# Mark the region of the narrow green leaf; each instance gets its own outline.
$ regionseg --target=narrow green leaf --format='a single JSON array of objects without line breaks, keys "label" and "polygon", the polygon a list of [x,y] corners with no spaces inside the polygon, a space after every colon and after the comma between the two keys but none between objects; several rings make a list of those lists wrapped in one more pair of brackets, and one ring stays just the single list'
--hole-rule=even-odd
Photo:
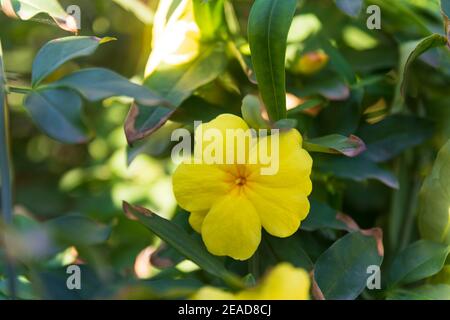
[{"label": "narrow green leaf", "polygon": [[113,38],[102,38],[83,36],[78,37],[68,37],[56,39],[49,42],[42,47],[38,53],[33,63],[32,76],[32,86],[35,87],[53,72],[66,62],[76,58],[88,56],[95,52],[99,45],[113,40]]},{"label": "narrow green leaf", "polygon": [[24,107],[28,110],[33,121],[44,133],[53,138],[64,143],[84,143],[88,141],[90,136],[82,121],[82,101],[79,95],[75,92],[71,90],[59,89],[48,89],[46,90],[36,90],[27,95],[24,101]]},{"label": "narrow green leaf", "polygon": [[404,97],[407,84],[407,80],[409,69],[412,63],[425,52],[433,48],[443,46],[447,43],[447,39],[441,35],[437,34],[433,34],[418,41],[408,42],[402,45],[401,50],[401,55],[402,59],[400,67],[400,78],[401,82],[400,87],[400,92]]},{"label": "narrow green leaf", "polygon": [[252,7],[249,19],[248,32],[249,42],[252,55],[252,61],[262,98],[266,106],[269,117],[273,122],[286,118],[286,85],[285,62],[288,33],[295,13],[297,2],[296,0],[256,0]]},{"label": "narrow green leaf", "polygon": [[425,180],[419,195],[418,220],[418,224],[421,236],[425,239],[431,240],[445,244],[450,246],[450,139],[440,151],[434,164],[431,174]]},{"label": "narrow green leaf", "polygon": [[425,240],[420,240],[410,245],[396,256],[389,272],[389,286],[393,286],[410,283],[430,277],[438,273],[443,267],[447,257],[450,252],[450,247],[446,245],[441,244]]},{"label": "narrow green leaf", "polygon": [[338,240],[318,258],[314,271],[314,278],[325,299],[335,300],[352,300],[357,298],[367,285],[367,280],[370,275],[368,272],[368,266],[381,266],[383,259],[383,255],[382,234],[381,229],[373,229],[368,231],[356,232],[350,233]]},{"label": "narrow green leaf", "polygon": [[61,29],[75,33],[77,32],[77,23],[74,18],[66,12],[57,0],[0,0],[0,9],[7,15],[13,18],[17,18],[23,20],[29,20],[39,14],[44,13],[50,16]]},{"label": "narrow green leaf", "polygon": [[209,273],[222,279],[229,284],[238,287],[242,285],[241,281],[227,270],[218,258],[210,254],[201,243],[196,241],[190,236],[179,226],[167,220],[144,208],[133,206],[124,201],[123,208],[127,216],[140,222],[168,244],[173,247],[187,258]]},{"label": "narrow green leaf", "polygon": [[317,152],[335,154],[341,154],[345,155],[349,157],[355,157],[357,156],[366,150],[366,145],[361,139],[356,136],[352,135],[348,137],[336,134],[304,141],[304,148],[309,151],[313,152]]},{"label": "narrow green leaf", "polygon": [[49,84],[48,87],[64,87],[73,89],[78,92],[89,101],[98,101],[115,96],[127,96],[135,99],[137,103],[147,106],[152,106],[160,104],[165,104],[165,101],[147,88],[131,82],[124,77],[110,70],[101,68],[88,68],[73,73],[56,82]]}]

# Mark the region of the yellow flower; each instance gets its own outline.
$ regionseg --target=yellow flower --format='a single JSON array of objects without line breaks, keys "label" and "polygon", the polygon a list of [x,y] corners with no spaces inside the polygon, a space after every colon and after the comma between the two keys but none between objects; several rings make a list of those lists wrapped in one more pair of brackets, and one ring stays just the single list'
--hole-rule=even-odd
[{"label": "yellow flower", "polygon": [[325,53],[320,51],[310,52],[303,55],[299,60],[294,69],[295,72],[307,75],[315,74],[316,73],[323,69],[329,60],[329,56]]},{"label": "yellow flower", "polygon": [[200,31],[195,21],[192,0],[182,0],[173,13],[167,18],[172,7],[172,1],[160,1],[158,8],[155,14],[153,29],[152,51],[146,66],[145,76],[151,75],[162,62],[168,65],[180,65],[191,61],[199,54],[200,42]]},{"label": "yellow flower", "polygon": [[[302,147],[302,137],[296,129],[279,133],[279,154],[270,156],[279,156],[278,171],[270,176],[261,174],[262,168],[266,167],[266,163],[248,161],[255,152],[273,143],[274,136],[259,138],[255,146],[246,145],[245,163],[238,162],[231,164],[182,163],[173,174],[173,187],[175,196],[179,205],[191,213],[189,220],[192,227],[201,234],[207,249],[212,253],[219,256],[229,256],[238,260],[246,260],[253,255],[260,243],[262,226],[271,236],[288,237],[295,233],[309,212],[310,206],[307,196],[313,191],[310,176],[312,165],[312,158]],[[204,153],[211,147],[212,141],[208,141],[201,133],[214,128],[226,138],[226,131],[232,130],[242,134],[250,128],[240,117],[224,113],[210,122],[197,127],[195,137],[196,143],[195,148],[197,152],[200,147]],[[224,158],[230,150],[224,149]],[[225,141],[224,148],[230,145]]]},{"label": "yellow flower", "polygon": [[204,287],[194,294],[192,298],[194,300],[280,300],[309,300],[310,279],[306,271],[299,268],[295,268],[291,265],[287,263],[281,263],[272,270],[267,275],[258,286],[250,289],[244,290],[236,294],[232,294],[216,288],[210,287]]}]

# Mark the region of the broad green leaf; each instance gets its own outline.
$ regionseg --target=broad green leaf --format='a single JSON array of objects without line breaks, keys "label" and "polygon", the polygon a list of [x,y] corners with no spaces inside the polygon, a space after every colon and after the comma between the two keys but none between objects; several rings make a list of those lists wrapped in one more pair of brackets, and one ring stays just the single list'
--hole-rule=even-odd
[{"label": "broad green leaf", "polygon": [[330,207],[326,204],[315,200],[310,200],[311,206],[310,212],[304,222],[303,221],[300,229],[310,231],[314,231],[327,228],[338,230],[344,230],[349,231],[353,230],[339,217],[343,217],[337,211]]},{"label": "broad green leaf", "polygon": [[367,285],[367,280],[370,274],[367,272],[369,266],[381,266],[383,259],[383,255],[382,234],[381,229],[373,229],[368,231],[356,232],[350,233],[338,240],[318,258],[314,270],[314,278],[325,299],[336,300],[352,300],[357,298]]},{"label": "broad green leaf", "polygon": [[214,39],[218,36],[218,32],[223,24],[224,18],[224,0],[209,1],[199,0],[192,0],[193,2],[195,20],[201,32],[203,39],[208,40]]},{"label": "broad green leaf", "polygon": [[101,68],[90,68],[75,72],[59,80],[48,85],[50,87],[63,87],[70,88],[78,92],[89,101],[98,101],[115,96],[127,96],[135,99],[137,103],[147,106],[151,106],[165,103],[161,98],[147,88],[131,82],[124,77],[110,70]]},{"label": "broad green leaf", "polygon": [[273,253],[279,262],[288,262],[295,266],[295,267],[302,268],[309,271],[313,270],[313,263],[307,253],[302,246],[297,236],[295,235],[285,239],[278,238],[269,235],[263,239],[267,242]]},{"label": "broad green leaf", "polygon": [[336,3],[337,7],[347,14],[353,17],[357,17],[360,13],[362,8],[363,2],[362,0],[336,0]]},{"label": "broad green leaf", "polygon": [[100,44],[108,42],[112,40],[112,38],[102,38],[82,36],[78,37],[68,37],[56,39],[49,42],[42,47],[38,53],[33,63],[32,76],[32,86],[35,87],[53,72],[66,62],[79,57],[88,56],[95,52]]},{"label": "broad green leaf", "polygon": [[51,236],[58,244],[63,244],[81,246],[96,245],[104,242],[109,238],[112,229],[111,226],[100,224],[87,217],[80,215],[73,214],[63,216],[47,221],[44,226]]},{"label": "broad green leaf", "polygon": [[408,72],[411,65],[414,61],[424,53],[429,50],[438,47],[444,46],[447,42],[447,38],[442,36],[439,34],[432,34],[432,35],[417,41],[408,42],[402,45],[401,50],[401,54],[402,60],[400,66],[400,77],[401,83],[400,92],[404,97],[407,84]]},{"label": "broad green leaf", "polygon": [[247,95],[243,100],[241,110],[243,118],[251,128],[257,129],[267,129],[269,126],[266,120],[262,116],[261,104],[259,100],[256,96],[251,95]]},{"label": "broad green leaf", "polygon": [[90,136],[82,121],[82,101],[80,96],[75,92],[71,90],[61,89],[46,89],[33,91],[24,99],[24,107],[28,110],[33,121],[42,131],[52,138],[65,143],[84,143],[88,141]]},{"label": "broad green leaf", "polygon": [[334,134],[328,136],[306,140],[304,142],[304,148],[309,151],[313,152],[317,152],[335,154],[341,154],[345,155],[349,157],[355,157],[357,156],[366,150],[366,146],[364,142],[356,136],[352,135],[349,137],[341,136],[343,135]]},{"label": "broad green leaf", "polygon": [[387,300],[450,300],[450,285],[446,284],[441,284],[431,285],[427,284],[417,288],[411,289],[399,289],[389,292],[387,296]]},{"label": "broad green leaf", "polygon": [[66,12],[57,0],[0,0],[0,8],[6,15],[23,20],[29,20],[39,14],[44,13],[50,16],[61,29],[75,33],[77,32],[77,23],[74,18]]},{"label": "broad green leaf", "polygon": [[366,142],[367,150],[364,154],[364,156],[375,162],[382,162],[387,161],[395,157],[405,150],[421,144],[433,135],[433,125],[430,121],[420,118],[404,115],[394,115],[386,118],[382,121],[372,125],[366,124],[361,127],[357,134]]},{"label": "broad green leaf", "polygon": [[154,16],[154,12],[150,9],[149,5],[143,3],[142,1],[138,0],[113,0],[114,2],[126,10],[134,14],[139,20],[145,24],[151,24],[153,21]]},{"label": "broad green leaf", "polygon": [[394,260],[389,272],[389,286],[393,286],[410,283],[430,277],[438,273],[443,267],[447,257],[450,252],[450,246],[445,245],[425,240],[420,240],[410,245],[397,255]]},{"label": "broad green leaf", "polygon": [[286,118],[286,85],[285,62],[287,42],[287,38],[296,8],[297,0],[256,0],[252,7],[249,19],[248,32],[249,42],[252,55],[252,60],[261,95],[266,106],[269,117],[273,122]]},{"label": "broad green leaf", "polygon": [[139,104],[133,105],[125,123],[125,130],[128,142],[131,144],[148,136],[156,131],[165,123],[181,104],[184,101],[198,88],[214,80],[225,70],[227,63],[227,58],[222,44],[217,44],[206,46],[201,50],[201,54],[193,61],[184,65],[176,66],[161,66],[146,79],[145,85],[170,103],[171,107],[162,106],[153,107],[143,106]]},{"label": "broad green leaf", "polygon": [[228,271],[217,257],[210,254],[201,243],[196,241],[179,226],[163,218],[148,210],[141,207],[132,206],[124,201],[123,208],[125,213],[131,218],[137,220],[149,229],[168,244],[172,246],[187,258],[209,273],[222,279],[230,285],[241,286],[241,281]]},{"label": "broad green leaf", "polygon": [[431,174],[426,178],[419,195],[418,220],[419,229],[422,238],[431,240],[445,244],[450,246],[450,139],[440,151],[434,164]]},{"label": "broad green leaf", "polygon": [[350,179],[358,182],[362,182],[369,179],[377,180],[390,187],[396,189],[399,187],[398,180],[394,174],[380,167],[375,163],[362,157],[350,158],[320,155],[315,157],[314,165],[315,169],[326,174],[334,175],[336,177],[344,179]]}]

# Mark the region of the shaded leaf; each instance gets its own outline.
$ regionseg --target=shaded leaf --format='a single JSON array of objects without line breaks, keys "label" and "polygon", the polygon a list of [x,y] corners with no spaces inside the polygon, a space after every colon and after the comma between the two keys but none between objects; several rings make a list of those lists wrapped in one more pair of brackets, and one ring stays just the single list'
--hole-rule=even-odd
[{"label": "shaded leaf", "polygon": [[306,140],[304,143],[304,148],[309,151],[316,152],[328,153],[333,154],[341,154],[345,155],[349,157],[355,157],[357,156],[366,150],[366,145],[361,139],[356,136],[352,135],[349,138],[341,135],[335,134],[328,136]]},{"label": "shaded leaf", "polygon": [[84,143],[88,141],[90,136],[82,121],[82,101],[80,96],[75,92],[71,90],[59,89],[35,90],[27,95],[24,101],[24,107],[28,110],[33,121],[43,132],[52,138],[65,143]]},{"label": "shaded leaf", "polygon": [[357,17],[360,13],[362,8],[363,2],[362,0],[336,0],[336,5],[344,12],[349,15],[353,17]]},{"label": "shaded leaf", "polygon": [[295,267],[302,268],[309,271],[313,270],[313,263],[307,252],[303,248],[297,236],[295,235],[285,239],[278,238],[268,235],[265,239],[272,250],[273,253],[279,262],[288,262],[295,266]]},{"label": "shaded leaf", "polygon": [[319,257],[316,263],[314,271],[314,278],[325,299],[352,300],[357,298],[366,286],[369,275],[367,271],[369,266],[381,266],[383,259],[382,233],[381,229],[373,229],[368,231],[354,232],[348,234],[337,241]]},{"label": "shaded leaf", "polygon": [[218,32],[223,24],[224,16],[224,0],[209,1],[197,0],[193,0],[194,15],[196,22],[199,27],[201,34],[204,39],[209,40],[213,39],[218,36]]},{"label": "shaded leaf", "polygon": [[60,244],[64,243],[68,245],[79,245],[84,246],[100,244],[106,241],[110,236],[112,228],[109,226],[100,224],[89,218],[81,215],[72,214],[63,216],[50,220],[45,223],[45,227],[53,238]]},{"label": "shaded leaf", "polygon": [[123,208],[125,213],[131,218],[139,221],[159,237],[177,250],[187,258],[195,263],[204,270],[232,285],[239,287],[241,284],[239,279],[237,278],[227,270],[218,258],[210,254],[202,244],[196,241],[179,226],[163,218],[148,210],[141,207],[132,206],[125,202],[124,201]]},{"label": "shaded leaf", "polygon": [[131,82],[124,77],[110,70],[101,68],[90,68],[75,72],[65,77],[60,80],[49,85],[51,87],[67,87],[77,91],[89,101],[98,101],[115,96],[127,96],[135,99],[137,102],[146,106],[150,106],[160,104],[166,104],[161,98],[147,88]]},{"label": "shaded leaf", "polygon": [[396,256],[390,269],[389,276],[389,285],[392,286],[411,283],[420,280],[430,277],[438,273],[443,267],[447,257],[450,252],[450,247],[446,245],[441,244],[425,240],[420,240],[410,245]]},{"label": "shaded leaf", "polygon": [[61,29],[75,33],[77,32],[77,23],[74,18],[66,12],[57,0],[0,0],[1,7],[0,8],[6,15],[23,20],[28,20],[39,14],[44,13],[50,16]]},{"label": "shaded leaf", "polygon": [[302,230],[313,231],[328,228],[338,230],[342,230],[351,231],[352,229],[340,218],[341,214],[326,204],[315,200],[310,200],[311,206],[310,212],[304,222],[302,222],[301,228]]},{"label": "shaded leaf", "polygon": [[425,285],[417,288],[411,289],[399,289],[388,292],[387,300],[450,300],[450,285],[444,284],[439,284],[435,285]]},{"label": "shaded leaf", "polygon": [[35,87],[48,76],[66,62],[79,57],[88,56],[95,52],[100,44],[108,42],[112,40],[112,38],[102,38],[83,36],[77,37],[66,37],[53,40],[45,44],[38,53],[33,63],[32,76],[32,86]]},{"label": "shaded leaf", "polygon": [[332,156],[325,156],[315,157],[314,166],[316,169],[324,173],[331,174],[339,178],[350,179],[355,181],[362,182],[368,179],[372,179],[377,180],[390,187],[396,189],[400,186],[397,177],[391,172],[381,168],[375,163],[362,157],[352,158],[348,158]]},{"label": "shaded leaf", "polygon": [[440,151],[434,164],[431,174],[425,180],[419,194],[418,223],[420,233],[423,238],[450,245],[450,139]]},{"label": "shaded leaf", "polygon": [[419,145],[432,136],[433,132],[433,124],[429,121],[424,119],[411,116],[401,115],[395,115],[389,117],[378,123],[371,125],[366,124],[359,129],[358,134],[367,144],[367,150],[364,154],[364,156],[375,162],[383,162],[391,159],[397,156],[406,149]]},{"label": "shaded leaf", "polygon": [[285,68],[286,44],[289,31],[294,15],[297,3],[297,0],[256,0],[252,7],[249,19],[248,32],[249,42],[252,55],[253,66],[263,100],[266,106],[269,117],[274,122],[281,119],[286,118],[286,81]]}]

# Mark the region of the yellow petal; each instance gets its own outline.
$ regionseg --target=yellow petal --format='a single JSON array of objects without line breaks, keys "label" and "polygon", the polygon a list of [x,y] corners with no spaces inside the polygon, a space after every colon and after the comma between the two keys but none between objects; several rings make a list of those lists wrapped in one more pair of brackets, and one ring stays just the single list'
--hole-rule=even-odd
[{"label": "yellow petal", "polygon": [[309,300],[310,279],[308,273],[302,269],[293,267],[293,266],[287,263],[281,263],[269,272],[260,285],[253,289],[243,291],[237,295],[237,299],[266,300]]},{"label": "yellow petal", "polygon": [[259,245],[261,238],[261,223],[259,217],[251,203],[238,190],[234,190],[230,194],[214,204],[204,220],[202,228],[202,236],[208,251],[215,255],[222,256],[229,256],[237,260],[245,260],[250,258],[254,253]]},{"label": "yellow petal", "polygon": [[191,300],[235,300],[235,298],[233,294],[224,291],[216,288],[210,287],[204,287],[197,291],[191,298]]},{"label": "yellow petal", "polygon": [[174,194],[179,205],[184,209],[188,211],[198,211],[209,210],[214,202],[221,197],[227,194],[232,186],[227,182],[229,179],[229,173],[224,170],[223,166],[198,164],[190,164],[182,163],[176,170],[172,178]]},{"label": "yellow petal", "polygon": [[191,212],[190,216],[189,217],[189,222],[192,227],[196,232],[201,233],[201,229],[203,224],[203,222],[208,212],[208,210],[204,210],[206,211],[197,211]]},{"label": "yellow petal", "polygon": [[279,153],[272,154],[272,147],[274,136],[269,136],[261,139],[258,143],[258,147],[251,150],[253,157],[257,157],[253,153],[259,153],[259,150],[266,150],[272,161],[278,161],[277,170],[272,174],[264,174],[261,168],[268,168],[267,164],[261,163],[261,156],[258,156],[259,164],[255,165],[249,165],[249,169],[252,172],[248,179],[250,181],[274,188],[295,188],[307,196],[311,193],[312,187],[310,178],[313,162],[311,157],[308,152],[301,148],[302,138],[297,130],[293,129],[287,132],[280,133],[279,138]]},{"label": "yellow petal", "polygon": [[196,159],[202,159],[210,164],[215,162],[208,162],[210,158],[217,158],[219,163],[239,163],[244,164],[248,158],[249,151],[252,144],[256,143],[256,139],[252,137],[251,132],[246,122],[240,117],[230,114],[223,114],[209,122],[198,126],[195,132],[195,155]]},{"label": "yellow petal", "polygon": [[302,194],[297,188],[272,188],[259,185],[253,185],[249,184],[247,191],[247,196],[255,208],[261,220],[262,225],[269,234],[282,238],[291,236],[299,229],[301,221],[305,219],[310,209],[310,205],[306,195]]}]

